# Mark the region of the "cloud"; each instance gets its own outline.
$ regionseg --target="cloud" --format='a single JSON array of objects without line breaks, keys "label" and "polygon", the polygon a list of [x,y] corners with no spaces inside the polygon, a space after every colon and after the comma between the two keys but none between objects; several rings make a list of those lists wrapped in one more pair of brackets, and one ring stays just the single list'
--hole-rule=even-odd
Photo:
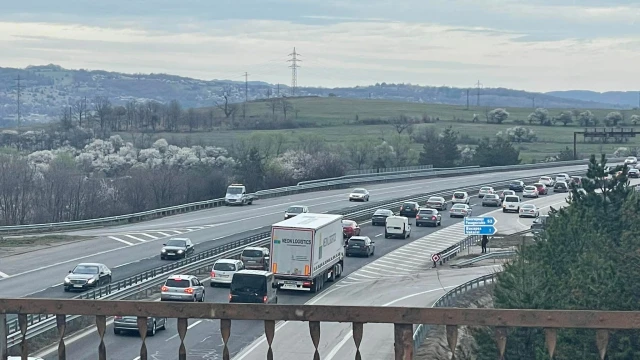
[{"label": "cloud", "polygon": [[239,80],[246,70],[252,79],[287,84],[290,78],[287,56],[294,46],[303,54],[299,78],[300,85],[344,86],[381,82],[403,82],[458,86],[468,86],[479,79],[487,86],[522,88],[537,91],[574,88],[607,89],[634,89],[632,71],[640,54],[638,24],[633,23],[640,13],[635,1],[607,0],[608,6],[598,6],[591,1],[535,0],[525,3],[513,0],[441,0],[392,2],[388,0],[225,0],[216,1],[174,0],[86,2],[33,0],[4,4],[0,19],[0,46],[3,50],[2,66],[23,67],[30,64],[57,63],[66,67],[115,70],[126,72],[164,72],[207,79],[213,78]]}]

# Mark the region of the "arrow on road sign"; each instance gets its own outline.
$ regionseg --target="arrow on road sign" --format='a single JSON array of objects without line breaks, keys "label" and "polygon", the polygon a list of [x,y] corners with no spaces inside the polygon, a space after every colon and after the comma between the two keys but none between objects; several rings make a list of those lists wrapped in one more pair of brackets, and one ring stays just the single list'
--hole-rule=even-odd
[{"label": "arrow on road sign", "polygon": [[464,234],[467,235],[494,235],[497,231],[497,229],[493,226],[465,226],[464,229]]},{"label": "arrow on road sign", "polygon": [[494,226],[497,222],[496,218],[494,217],[466,217],[464,220],[464,225],[467,226]]}]

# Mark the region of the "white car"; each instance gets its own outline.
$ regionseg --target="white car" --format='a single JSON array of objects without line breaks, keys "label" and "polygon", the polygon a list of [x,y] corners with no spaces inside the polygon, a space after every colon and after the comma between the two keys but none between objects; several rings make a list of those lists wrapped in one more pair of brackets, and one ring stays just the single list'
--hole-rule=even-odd
[{"label": "white car", "polygon": [[349,195],[349,201],[369,201],[369,193],[366,189],[362,188],[355,188]]},{"label": "white car", "polygon": [[467,204],[467,206],[470,202],[470,199],[468,193],[463,191],[455,191],[453,195],[451,201],[452,204]]},{"label": "white car", "polygon": [[539,215],[539,211],[537,207],[533,204],[526,204],[522,205],[519,211],[519,217],[530,217],[537,218]]},{"label": "white car", "polygon": [[284,219],[286,220],[290,218],[294,217],[300,214],[309,212],[309,208],[307,206],[297,205],[293,205],[288,208],[285,212]]},{"label": "white car", "polygon": [[471,216],[472,214],[472,208],[467,204],[455,204],[450,210],[450,216],[451,218],[456,217],[463,217]]},{"label": "white car", "polygon": [[534,186],[529,185],[524,187],[522,195],[523,197],[532,198],[537,198],[539,197],[539,193],[537,188]]},{"label": "white car", "polygon": [[568,182],[570,181],[570,177],[568,174],[564,173],[561,173],[556,175],[555,180],[556,184],[558,182]]},{"label": "white car", "polygon": [[521,201],[519,196],[511,195],[507,195],[509,196],[505,196],[505,198],[503,202],[503,211],[504,213],[509,212],[519,212],[521,204]]},{"label": "white car", "polygon": [[485,195],[490,194],[494,194],[495,192],[494,188],[492,187],[481,187],[478,194],[478,197],[482,199]]},{"label": "white car", "polygon": [[538,181],[538,183],[542,183],[543,184],[547,187],[551,187],[555,184],[554,179],[548,176],[542,176]]},{"label": "white car", "polygon": [[627,165],[632,165],[637,164],[638,160],[637,158],[633,156],[629,156],[624,160],[624,164]]},{"label": "white car", "polygon": [[210,275],[211,279],[210,282],[210,286],[213,287],[219,284],[231,284],[232,280],[234,274],[244,268],[243,262],[239,260],[233,259],[219,259],[213,264],[212,269]]},{"label": "white car", "polygon": [[385,225],[385,238],[398,237],[405,238],[409,238],[411,234],[411,226],[407,217],[401,216],[390,216],[386,218]]}]

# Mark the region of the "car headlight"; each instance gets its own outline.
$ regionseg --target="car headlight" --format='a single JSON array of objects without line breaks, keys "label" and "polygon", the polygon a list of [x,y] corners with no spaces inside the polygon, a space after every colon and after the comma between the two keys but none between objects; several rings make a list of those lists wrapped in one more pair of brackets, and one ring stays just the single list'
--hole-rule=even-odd
[{"label": "car headlight", "polygon": [[164,253],[165,251],[166,253],[166,248],[165,250],[164,248],[160,251]]},{"label": "car headlight", "polygon": [[92,278],[87,281],[88,283],[92,283],[96,281],[96,279],[94,278]]},{"label": "car headlight", "polygon": [[178,253],[183,253],[183,250],[179,250]]},{"label": "car headlight", "polygon": [[65,283],[69,283],[70,281],[71,280],[67,277],[65,277],[64,281]]}]

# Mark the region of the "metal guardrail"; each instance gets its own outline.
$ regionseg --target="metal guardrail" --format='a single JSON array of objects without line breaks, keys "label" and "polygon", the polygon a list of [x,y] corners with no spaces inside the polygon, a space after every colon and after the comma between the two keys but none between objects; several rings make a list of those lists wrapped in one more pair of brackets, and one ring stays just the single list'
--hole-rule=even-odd
[{"label": "metal guardrail", "polygon": [[[194,255],[188,258],[152,269],[125,279],[85,292],[73,298],[76,299],[112,299],[117,296],[119,298],[157,286],[167,278],[164,277],[177,270],[184,272],[189,272],[199,268],[211,266],[223,254],[228,256],[230,251],[239,254],[243,247],[250,244],[260,246],[269,245],[270,230],[229,243]],[[416,195],[411,195],[404,198],[371,203],[360,206],[347,208],[337,211],[330,211],[326,213],[339,214],[350,220],[360,220],[369,219],[375,210],[384,206],[388,207],[397,206],[408,200],[417,201],[424,201],[433,196],[452,196],[453,192],[458,191],[477,192],[481,187],[491,185],[495,188],[508,185],[513,179],[503,181],[476,185],[464,188],[456,188],[430,193],[424,193]],[[55,316],[40,314],[38,315],[30,315],[27,322],[29,338],[45,332],[55,327]],[[458,243],[444,250],[440,253],[447,253],[449,258],[478,241],[479,236],[469,236]],[[11,346],[19,343],[21,338],[18,319],[7,321],[8,338],[12,339]],[[538,179],[538,176],[524,179],[525,180]]]},{"label": "metal guardrail", "polygon": [[[405,181],[419,178],[455,176],[467,174],[475,174],[548,168],[587,164],[588,160],[571,161],[505,166],[478,168],[428,169],[420,172],[405,172],[383,173],[368,177],[323,179],[307,185],[301,183],[295,186],[284,187],[275,189],[262,190],[255,193],[258,199],[276,197],[307,192],[343,188],[357,184],[380,182]],[[160,217],[221,206],[225,205],[224,198],[216,199],[174,206],[130,214],[93,219],[54,223],[6,226],[0,227],[0,233],[35,231],[47,231],[110,224],[126,221],[130,222],[147,220]]]},{"label": "metal guardrail", "polygon": [[500,259],[509,258],[517,255],[517,251],[513,250],[503,250],[499,251],[495,251],[480,255],[470,259],[464,260],[450,266],[455,267],[464,267],[475,263],[483,260],[492,259]]},{"label": "metal guardrail", "polygon": [[[450,307],[457,296],[470,290],[485,286],[489,283],[495,282],[497,273],[494,273],[482,276],[464,283],[452,289],[439,298],[432,306],[434,308]],[[426,339],[426,335],[433,326],[429,324],[421,324],[416,327],[413,334],[414,348],[414,355]]]},{"label": "metal guardrail", "polygon": [[[421,165],[417,166],[398,167],[384,168],[382,172],[391,172],[399,171],[416,170],[422,170],[431,169],[434,167],[431,165]],[[370,174],[377,173],[381,172],[377,169],[364,169],[360,170],[348,170],[345,175],[351,175]]]}]

